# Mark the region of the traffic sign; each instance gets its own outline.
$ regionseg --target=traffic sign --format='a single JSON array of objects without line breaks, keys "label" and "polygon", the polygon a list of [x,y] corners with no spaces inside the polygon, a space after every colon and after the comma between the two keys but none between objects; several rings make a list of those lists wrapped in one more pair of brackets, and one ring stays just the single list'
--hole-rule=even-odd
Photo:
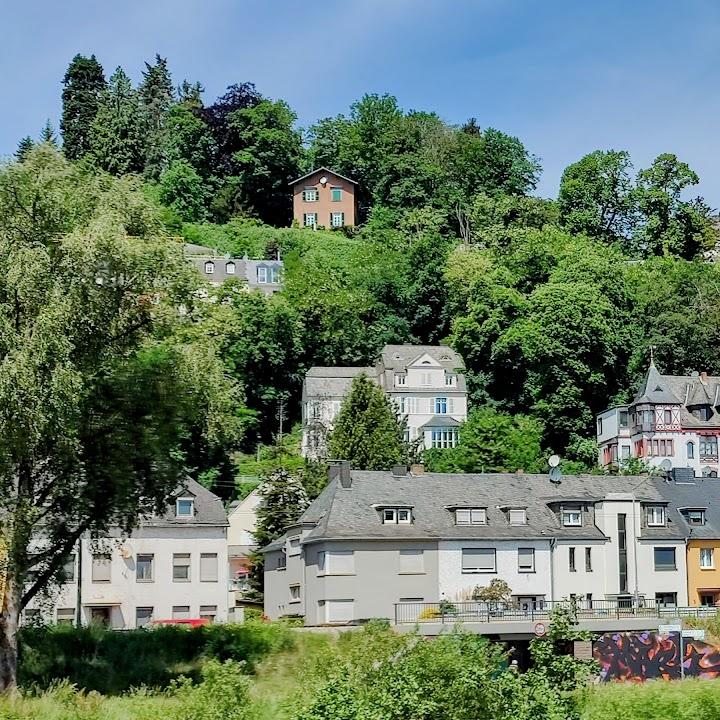
[{"label": "traffic sign", "polygon": [[534,632],[536,636],[541,637],[545,635],[546,633],[546,627],[544,623],[540,622],[539,622],[535,624],[534,628]]},{"label": "traffic sign", "polygon": [[683,638],[692,639],[698,641],[705,641],[705,630],[701,629],[693,629],[691,630],[683,630]]},{"label": "traffic sign", "polygon": [[673,633],[679,633],[683,630],[681,625],[677,625],[661,624],[658,629],[659,634],[667,635]]}]

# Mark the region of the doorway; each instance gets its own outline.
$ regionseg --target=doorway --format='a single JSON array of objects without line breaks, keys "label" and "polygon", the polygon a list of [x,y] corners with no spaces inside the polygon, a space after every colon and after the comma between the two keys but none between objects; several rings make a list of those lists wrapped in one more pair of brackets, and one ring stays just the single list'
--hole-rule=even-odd
[{"label": "doorway", "polygon": [[101,626],[110,627],[111,607],[92,607],[90,619],[92,624],[103,625]]}]

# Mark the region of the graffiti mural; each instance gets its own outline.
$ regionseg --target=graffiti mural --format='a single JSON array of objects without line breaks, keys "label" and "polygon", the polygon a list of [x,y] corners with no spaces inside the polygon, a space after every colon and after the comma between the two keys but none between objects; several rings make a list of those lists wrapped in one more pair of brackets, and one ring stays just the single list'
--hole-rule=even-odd
[{"label": "graffiti mural", "polygon": [[[593,657],[600,665],[600,678],[605,681],[618,680],[641,682],[648,679],[679,679],[681,675],[679,639],[676,633],[669,636],[653,632],[640,632],[636,633],[606,633],[594,642]],[[720,677],[720,647],[687,638],[684,642],[684,654],[683,663],[685,675],[709,679]]]}]

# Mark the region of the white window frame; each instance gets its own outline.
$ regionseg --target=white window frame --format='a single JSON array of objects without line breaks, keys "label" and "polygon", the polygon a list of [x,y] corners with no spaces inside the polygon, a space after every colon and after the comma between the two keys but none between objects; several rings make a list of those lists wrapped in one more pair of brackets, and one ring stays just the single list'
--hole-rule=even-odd
[{"label": "white window frame", "polygon": [[219,572],[218,553],[201,553],[199,568],[201,582],[210,583],[219,581]]},{"label": "white window frame", "polygon": [[275,266],[269,266],[268,269],[269,275],[268,280],[268,284],[279,284],[279,279],[280,277],[279,272],[279,268]]},{"label": "white window frame", "polygon": [[[150,553],[138,553],[136,556],[136,571],[135,576],[136,582],[143,583],[149,583],[154,582],[154,554]],[[149,577],[140,577],[139,571],[141,558],[145,560],[149,567]]]},{"label": "white window frame", "polygon": [[434,415],[443,415],[448,414],[448,398],[445,396],[434,397]]},{"label": "white window frame", "polygon": [[[172,581],[175,583],[184,583],[191,582],[191,553],[174,553],[172,557]],[[187,573],[186,577],[176,577],[175,568],[187,568]]]},{"label": "white window frame", "polygon": [[[582,513],[581,509],[570,509],[565,508],[561,509],[562,523],[564,527],[582,527]],[[575,521],[575,517],[577,517],[577,521]]]},{"label": "white window frame", "polygon": [[412,524],[412,509],[408,507],[387,507],[382,509],[382,524]]},{"label": "white window frame", "polygon": [[257,280],[258,284],[268,284],[268,275],[267,270],[269,269],[265,266],[257,266]]},{"label": "white window frame", "polygon": [[[176,506],[175,511],[176,517],[181,518],[190,518],[194,517],[194,498],[185,496],[176,498]],[[189,513],[181,513],[180,511],[181,503],[189,503]]]},{"label": "white window frame", "polygon": [[487,513],[486,508],[455,508],[455,525],[487,525]]},{"label": "white window frame", "polygon": [[225,270],[226,274],[231,275],[237,274],[236,273],[236,265],[234,262],[230,261],[228,262],[227,262],[225,266]]},{"label": "white window frame", "polygon": [[[112,557],[110,553],[97,553],[92,555],[91,574],[91,583],[101,583],[103,584],[110,583],[112,579]],[[107,571],[100,573],[100,569],[107,567]],[[104,577],[106,573],[108,577]]]},{"label": "white window frame", "polygon": [[456,447],[458,443],[458,432],[457,428],[436,428],[431,430],[431,447],[443,449],[452,448]]},{"label": "white window frame", "polygon": [[215,263],[212,261],[206,261],[204,264],[204,270],[205,274],[210,275],[214,274],[215,270]]},{"label": "white window frame", "polygon": [[317,227],[317,213],[304,213],[303,223],[304,227]]},{"label": "white window frame", "polygon": [[665,506],[647,506],[646,510],[647,526],[650,527],[665,527]]},{"label": "white window frame", "polygon": [[301,601],[301,588],[300,584],[293,584],[289,586],[289,602],[294,603]]},{"label": "white window frame", "polygon": [[451,373],[446,373],[445,378],[445,385],[448,387],[454,387],[456,384],[456,375]]},{"label": "white window frame", "polygon": [[288,538],[288,545],[287,556],[297,556],[301,554],[301,548],[300,544],[301,540],[300,536]]},{"label": "white window frame", "polygon": [[[521,547],[518,550],[518,573],[535,573],[535,548]],[[523,556],[528,557],[530,561],[523,564]]]},{"label": "white window frame", "polygon": [[[320,551],[318,561],[318,572],[320,575],[333,576],[344,576],[355,575],[355,558],[354,551],[350,550],[335,550],[333,551]],[[352,569],[344,569],[339,571],[333,566],[340,563],[339,558],[350,558],[350,561],[345,562],[344,567]]]},{"label": "white window frame", "polygon": [[[495,574],[497,571],[497,553],[495,548],[461,548],[461,572],[464,574]],[[483,565],[478,564],[474,565],[466,564],[465,559],[466,557],[470,558],[474,556],[479,557],[492,557],[492,569],[489,564]]]},{"label": "white window frame", "polygon": [[403,386],[407,386],[407,373],[395,373],[395,386],[399,387]]},{"label": "white window frame", "polygon": [[526,509],[520,508],[515,508],[513,509],[509,509],[508,514],[508,521],[510,525],[514,525],[518,526],[527,524],[527,514]]},{"label": "white window frame", "polygon": [[344,213],[340,212],[331,212],[331,226],[335,228],[344,226]]},{"label": "white window frame", "polygon": [[[711,547],[707,548],[700,548],[700,554],[699,563],[701,569],[714,569],[714,549]],[[709,562],[706,560],[709,556]]]},{"label": "white window frame", "polygon": [[[152,623],[154,616],[154,608],[149,606],[137,606],[135,614],[135,624],[136,630],[147,626]],[[140,611],[149,611],[149,613],[143,613],[142,617],[147,618],[145,622],[139,622],[140,618]]]},{"label": "white window frame", "polygon": [[311,186],[303,188],[303,202],[319,202],[319,191],[316,187]]},{"label": "white window frame", "polygon": [[190,606],[181,606],[172,606],[172,619],[190,619]]}]

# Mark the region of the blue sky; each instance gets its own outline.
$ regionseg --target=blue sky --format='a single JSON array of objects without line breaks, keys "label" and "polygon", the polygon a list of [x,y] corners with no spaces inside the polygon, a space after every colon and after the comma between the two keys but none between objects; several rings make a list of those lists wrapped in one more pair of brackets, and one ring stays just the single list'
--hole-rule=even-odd
[{"label": "blue sky", "polygon": [[57,125],[60,107],[60,81],[74,53],[96,54],[109,75],[119,63],[136,80],[144,63],[157,52],[168,57],[175,80],[201,80],[209,103],[231,83],[251,80],[267,96],[284,99],[297,111],[301,125],[343,111],[364,92],[393,93],[405,108],[433,110],[453,124],[474,115],[482,127],[492,126],[518,136],[542,162],[544,170],[538,193],[555,196],[562,168],[594,149],[628,149],[637,168],[645,166],[660,152],[675,152],[702,176],[699,190],[713,207],[720,207],[720,166],[717,161],[718,119],[720,115],[720,3],[713,0],[604,0],[346,0],[331,2],[248,0],[125,0],[118,2],[91,0],[1,0],[0,88],[4,106],[0,123],[0,155],[9,155],[22,135],[37,133],[48,117]]}]

